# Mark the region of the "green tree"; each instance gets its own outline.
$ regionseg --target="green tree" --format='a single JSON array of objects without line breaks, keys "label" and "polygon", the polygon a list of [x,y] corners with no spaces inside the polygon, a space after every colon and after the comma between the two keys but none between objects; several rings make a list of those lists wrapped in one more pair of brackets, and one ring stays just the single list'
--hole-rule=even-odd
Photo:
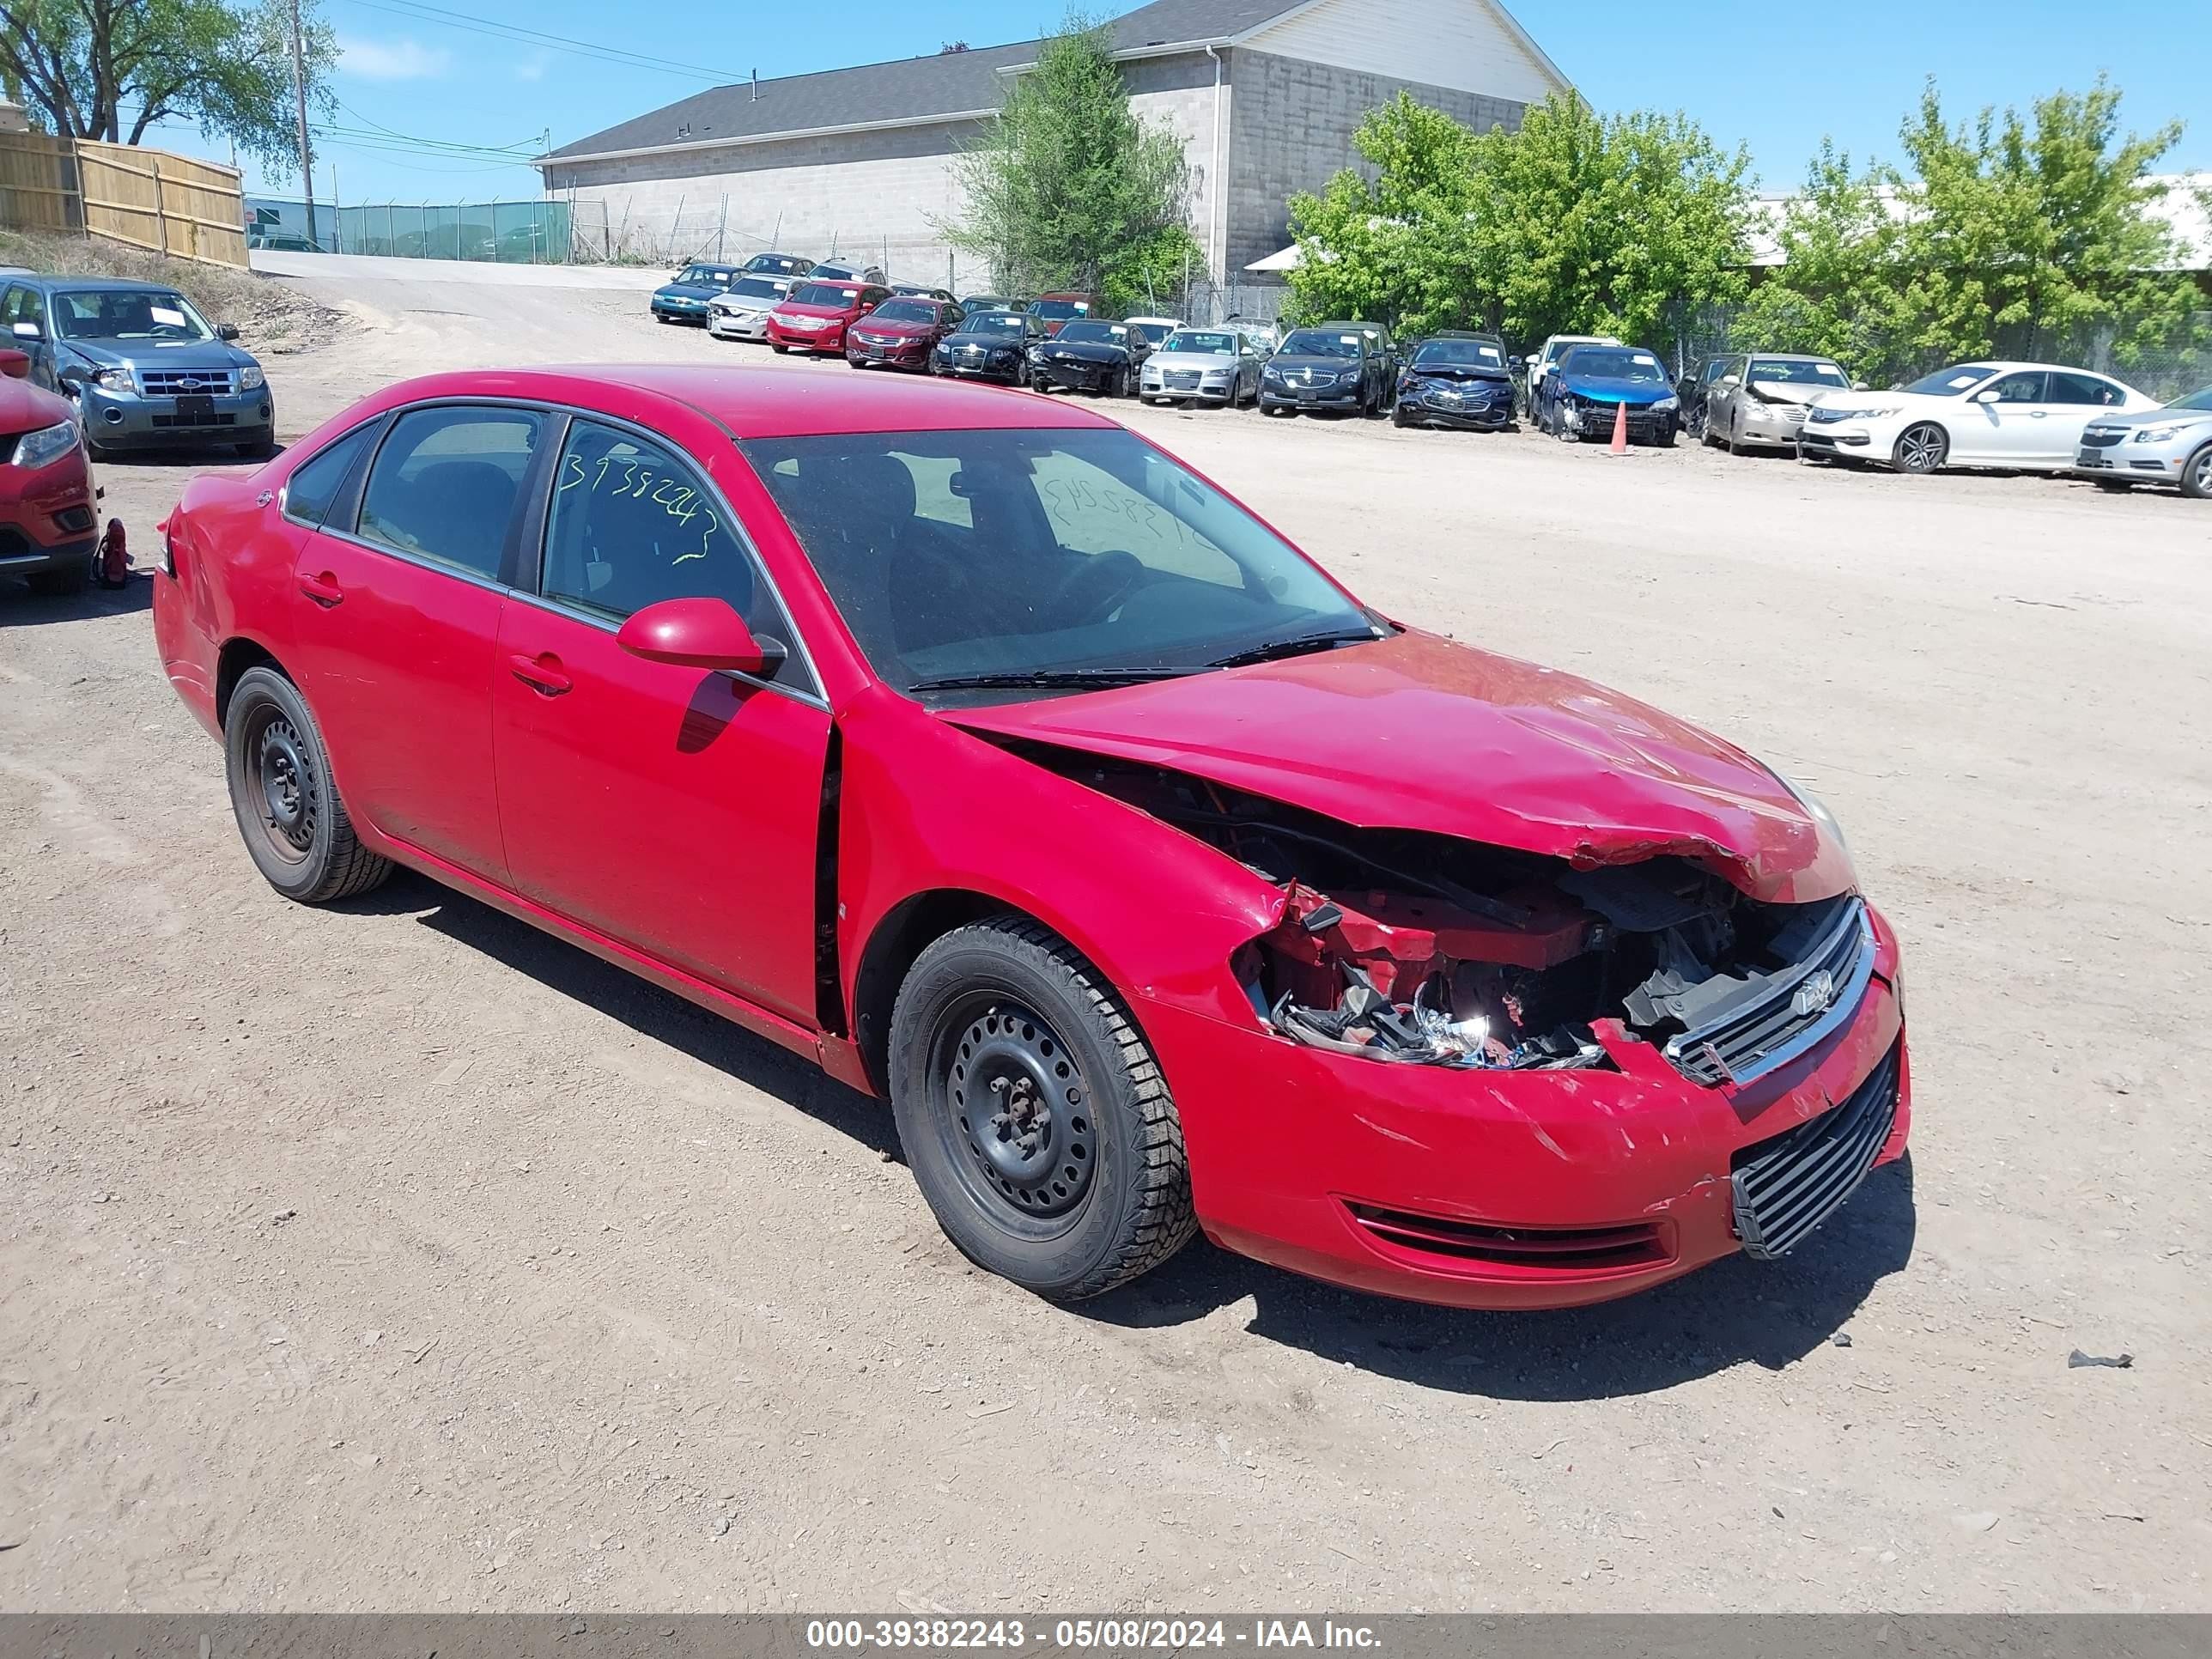
[{"label": "green tree", "polygon": [[1733,298],[1742,291],[1748,208],[1744,153],[1725,154],[1687,117],[1645,111],[1601,118],[1572,94],[1558,94],[1527,112],[1520,130],[1476,133],[1403,94],[1365,118],[1353,141],[1375,174],[1340,173],[1321,195],[1294,198],[1291,216],[1304,258],[1292,279],[1302,310],[1379,317],[1409,332],[1478,322],[1527,342],[1556,331],[1607,332],[1650,343],[1666,340],[1680,308]]},{"label": "green tree", "polygon": [[996,287],[1029,294],[1056,288],[1098,292],[1124,307],[1159,289],[1205,266],[1186,224],[1192,187],[1182,144],[1166,127],[1145,125],[1133,112],[1107,29],[1072,16],[1063,33],[1044,42],[1035,68],[1014,82],[981,137],[955,165],[956,179],[964,198],[963,216],[943,227],[954,246],[988,262]]},{"label": "green tree", "polygon": [[1776,234],[1784,261],[1753,293],[1733,330],[1740,347],[1825,352],[1876,382],[1895,382],[1941,363],[1990,356],[2100,361],[2106,349],[2124,370],[2151,350],[2185,343],[2201,301],[2168,222],[2154,210],[2166,187],[2151,181],[2149,169],[2179,138],[2178,122],[2146,137],[2120,136],[2120,94],[2100,79],[2087,95],[2059,91],[2033,105],[2028,115],[1984,108],[1972,122],[1950,126],[1932,82],[1899,132],[1903,166],[1876,167],[1858,176],[1828,147],[1813,164],[1805,194],[1786,208]]}]

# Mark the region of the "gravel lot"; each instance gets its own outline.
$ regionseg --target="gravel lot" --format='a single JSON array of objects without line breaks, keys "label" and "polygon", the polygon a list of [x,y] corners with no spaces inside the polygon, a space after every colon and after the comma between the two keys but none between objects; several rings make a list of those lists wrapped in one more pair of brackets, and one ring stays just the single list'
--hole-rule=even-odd
[{"label": "gravel lot", "polygon": [[[1786,1264],[1727,1263],[1638,1301],[1568,1315],[1478,1317],[1343,1295],[1198,1246],[1129,1292],[1069,1311],[968,1269],[893,1162],[887,1113],[690,1006],[416,878],[331,912],[286,906],[258,881],[228,815],[217,752],[168,691],[150,648],[148,585],[65,601],[0,599],[0,1609],[2212,1609],[2212,1363],[2206,1074],[2212,1070],[2212,510],[2045,479],[1847,475],[1684,448],[1617,459],[1547,441],[1117,409],[1217,477],[1395,616],[1590,675],[1722,730],[1821,792],[1906,943],[1917,1091],[1917,1150]],[[315,278],[355,325],[325,349],[270,365],[288,432],[388,378],[461,363],[672,356],[766,366],[765,353],[649,323],[632,293],[440,283]],[[143,562],[189,464],[104,470]],[[2133,1366],[2069,1368],[2075,1348]]]}]

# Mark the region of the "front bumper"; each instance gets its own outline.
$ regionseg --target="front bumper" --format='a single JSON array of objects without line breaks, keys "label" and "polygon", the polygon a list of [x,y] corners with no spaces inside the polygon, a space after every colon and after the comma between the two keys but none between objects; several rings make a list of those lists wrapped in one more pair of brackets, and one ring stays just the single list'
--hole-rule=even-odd
[{"label": "front bumper", "polygon": [[916,372],[927,371],[933,346],[925,340],[902,340],[886,344],[866,343],[848,336],[843,353],[849,365],[858,368],[889,368]]},{"label": "front bumper", "polygon": [[1109,390],[1121,369],[1115,365],[1045,362],[1028,364],[1028,372],[1033,381],[1041,381],[1052,389],[1103,393]]},{"label": "front bumper", "polygon": [[1846,424],[1817,425],[1808,421],[1798,429],[1795,442],[1801,459],[1808,457],[1823,458],[1862,459],[1887,453],[1877,449],[1871,432],[1864,427]]},{"label": "front bumper", "polygon": [[1510,389],[1496,392],[1481,404],[1474,404],[1465,398],[1448,398],[1435,390],[1416,390],[1401,395],[1398,405],[1401,419],[1409,423],[1438,425],[1461,429],[1499,430],[1513,421],[1513,398]]},{"label": "front bumper", "polygon": [[[25,574],[71,568],[90,556],[97,544],[97,506],[85,453],[80,445],[40,467],[29,469],[0,463],[0,574]],[[13,439],[5,441],[12,453]]]},{"label": "front bumper", "polygon": [[1743,403],[1739,404],[1738,437],[1739,442],[1794,448],[1806,420],[1803,408]]},{"label": "front bumper", "polygon": [[766,338],[773,344],[781,345],[790,349],[823,353],[842,353],[844,345],[846,329],[842,323],[833,322],[822,329],[815,331],[793,329],[771,319],[766,326]]},{"label": "front bumper", "polygon": [[[1612,1021],[1596,1030],[1617,1070],[1507,1073],[1395,1066],[1311,1049],[1170,1004],[1145,1001],[1139,1014],[1178,1100],[1200,1223],[1216,1243],[1281,1267],[1362,1291],[1464,1308],[1527,1309],[1580,1305],[1643,1291],[1758,1243],[1755,1211],[1740,1211],[1737,1175],[1809,1123],[1867,1125],[1866,1103],[1879,1109],[1841,1192],[1853,1191],[1864,1170],[1902,1156],[1910,1130],[1911,1089],[1893,938],[1877,919],[1875,974],[1852,1018],[1808,1052],[1750,1085],[1700,1087]],[[1895,1057],[1893,1100],[1885,1063]]]},{"label": "front bumper", "polygon": [[1264,411],[1279,409],[1353,411],[1362,407],[1361,387],[1357,385],[1327,387],[1272,387],[1263,384],[1259,404]]},{"label": "front bumper", "polygon": [[1662,444],[1672,441],[1680,429],[1679,410],[1656,410],[1653,407],[1601,402],[1582,404],[1562,412],[1563,428],[1577,440],[1608,441],[1613,433],[1619,407],[1626,409],[1626,438],[1631,443]]},{"label": "front bumper", "polygon": [[1140,381],[1140,394],[1145,398],[1192,402],[1227,404],[1232,401],[1239,382],[1233,375],[1209,382],[1203,375],[1186,379],[1182,371],[1171,377],[1161,371],[1146,374]]},{"label": "front bumper", "polygon": [[2161,444],[2136,444],[2131,439],[2100,447],[2083,442],[2071,470],[2076,475],[2100,479],[2179,485],[2189,459],[2205,441],[2206,434],[2197,429]]},{"label": "front bumper", "polygon": [[693,323],[706,323],[709,318],[708,302],[686,300],[665,300],[657,296],[649,302],[652,314],[659,319]]},{"label": "front bumper", "polygon": [[761,341],[768,338],[768,321],[765,313],[736,315],[716,312],[709,312],[707,323],[708,332],[716,338]]},{"label": "front bumper", "polygon": [[105,449],[152,448],[203,444],[256,443],[274,439],[273,401],[266,385],[251,391],[212,394],[195,399],[125,394],[95,386],[85,386],[79,397],[80,416],[88,441]]},{"label": "front bumper", "polygon": [[933,360],[936,373],[948,377],[978,380],[1008,385],[1018,385],[1024,381],[1026,373],[1025,364],[1018,356],[1010,362],[992,362],[988,357],[968,357],[963,354],[938,354]]}]

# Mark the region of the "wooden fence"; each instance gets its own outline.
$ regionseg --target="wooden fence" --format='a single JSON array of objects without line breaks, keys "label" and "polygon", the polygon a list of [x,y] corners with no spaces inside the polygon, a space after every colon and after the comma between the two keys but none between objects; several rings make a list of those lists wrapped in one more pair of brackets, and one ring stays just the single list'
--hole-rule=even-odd
[{"label": "wooden fence", "polygon": [[242,193],[239,172],[220,165],[143,147],[61,139],[38,133],[0,132],[0,225],[17,229],[90,233],[151,252],[240,268],[247,266]]}]

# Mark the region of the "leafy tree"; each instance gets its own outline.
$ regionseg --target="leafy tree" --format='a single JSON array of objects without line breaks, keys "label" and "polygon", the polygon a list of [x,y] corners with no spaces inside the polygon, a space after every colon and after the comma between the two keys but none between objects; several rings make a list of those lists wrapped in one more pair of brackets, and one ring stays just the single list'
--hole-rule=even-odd
[{"label": "leafy tree", "polygon": [[964,198],[964,216],[944,227],[954,246],[988,261],[995,287],[1027,294],[1058,288],[1101,292],[1124,307],[1171,270],[1180,275],[1195,246],[1186,226],[1192,186],[1182,143],[1164,126],[1147,126],[1133,113],[1107,29],[1072,16],[1064,32],[1043,43],[1036,67],[1014,82],[981,139],[955,166]]},{"label": "leafy tree", "polygon": [[1740,346],[1824,351],[1875,380],[1898,380],[1939,363],[1990,356],[2097,360],[2106,345],[2123,369],[2152,349],[2185,341],[2200,300],[2168,222],[2153,211],[2166,187],[2149,182],[2149,169],[2179,138],[2178,122],[2144,137],[2119,136],[2119,94],[2100,79],[2087,95],[2060,91],[2034,104],[2028,116],[1984,108],[1972,122],[1951,127],[1932,82],[1899,135],[1904,164],[1850,175],[1847,161],[1825,148],[1777,235],[1785,262],[1755,289],[1733,331]]},{"label": "leafy tree", "polygon": [[[42,127],[61,137],[140,143],[155,121],[173,118],[196,121],[205,137],[229,138],[277,170],[295,161],[288,9],[279,0],[261,0],[248,9],[220,0],[0,0],[0,82]],[[304,56],[312,86],[336,61],[335,35],[302,0]]]},{"label": "leafy tree", "polygon": [[1723,154],[1693,121],[1646,111],[1601,118],[1570,94],[1529,109],[1519,131],[1477,133],[1402,94],[1364,119],[1353,142],[1376,177],[1341,173],[1322,195],[1294,198],[1291,216],[1304,257],[1291,278],[1303,312],[1378,317],[1408,332],[1478,323],[1530,342],[1553,331],[1607,332],[1646,343],[1663,339],[1679,307],[1731,298],[1743,288],[1747,156]]}]

